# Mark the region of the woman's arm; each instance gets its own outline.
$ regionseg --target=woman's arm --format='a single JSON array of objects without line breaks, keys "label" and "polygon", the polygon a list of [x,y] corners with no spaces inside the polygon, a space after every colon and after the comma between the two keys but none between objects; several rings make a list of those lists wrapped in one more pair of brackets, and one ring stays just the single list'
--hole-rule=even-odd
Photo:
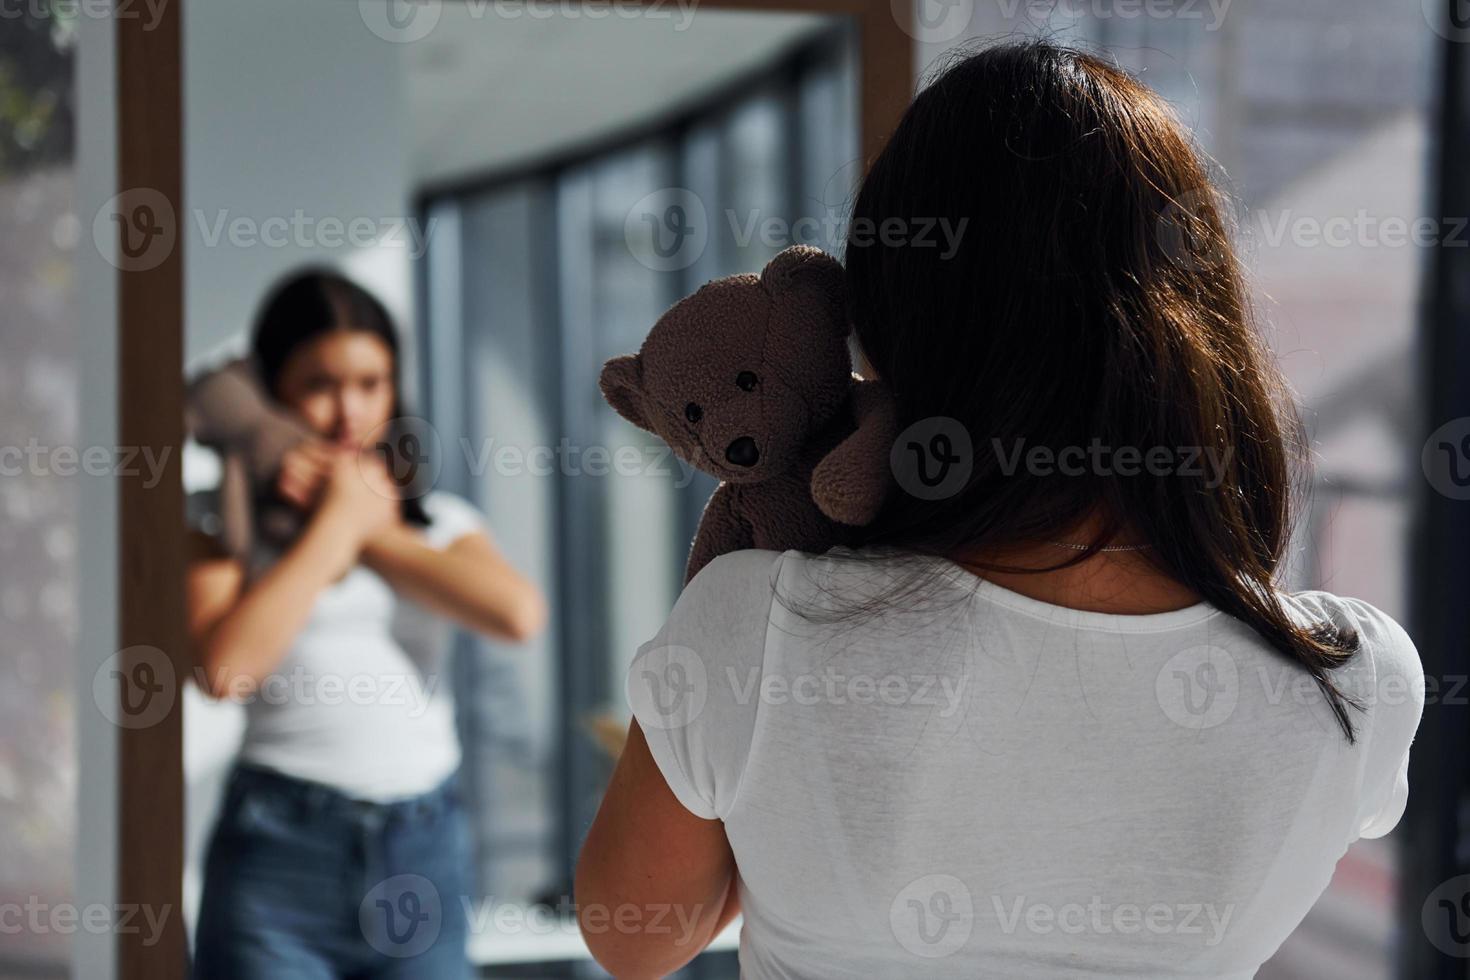
[{"label": "woman's arm", "polygon": [[216,698],[248,693],[278,665],[290,642],[303,626],[319,593],[353,566],[365,536],[392,518],[398,504],[364,482],[356,458],[343,457],[335,467],[325,496],[305,528],[283,557],[246,589],[244,571],[234,559],[198,553],[189,566],[186,582],[190,637],[201,688]]},{"label": "woman's arm", "polygon": [[464,534],[443,551],[428,544],[422,534],[398,521],[382,529],[367,540],[362,553],[362,561],[384,578],[395,590],[475,630],[500,639],[522,643],[544,628],[548,615],[546,604],[538,589],[510,565],[483,532]]},{"label": "woman's arm", "polygon": [[738,912],[737,868],[721,821],[696,817],[677,800],[654,762],[640,726],[634,721],[605,795],[580,854],[575,885],[578,916],[584,938],[598,963],[618,978],[661,977],[676,970],[702,951]]}]

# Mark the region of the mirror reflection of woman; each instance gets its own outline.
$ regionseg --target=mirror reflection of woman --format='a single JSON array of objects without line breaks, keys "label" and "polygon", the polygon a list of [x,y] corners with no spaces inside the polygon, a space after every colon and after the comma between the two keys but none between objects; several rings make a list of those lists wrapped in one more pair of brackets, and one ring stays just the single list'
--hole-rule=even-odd
[{"label": "mirror reflection of woman", "polygon": [[253,357],[267,391],[318,434],[288,454],[275,480],[276,494],[305,515],[300,532],[287,547],[258,544],[248,562],[225,554],[210,534],[192,530],[186,598],[197,673],[212,695],[246,702],[246,730],[208,850],[195,946],[194,976],[213,980],[361,977],[468,978],[462,898],[472,894],[472,842],[458,782],[460,755],[443,659],[450,621],[503,641],[522,642],[540,631],[548,615],[542,595],[502,557],[481,513],[463,498],[438,489],[407,500],[381,457],[364,445],[400,414],[398,337],[384,306],[361,287],[328,270],[305,270],[283,281],[266,301],[253,332]]}]

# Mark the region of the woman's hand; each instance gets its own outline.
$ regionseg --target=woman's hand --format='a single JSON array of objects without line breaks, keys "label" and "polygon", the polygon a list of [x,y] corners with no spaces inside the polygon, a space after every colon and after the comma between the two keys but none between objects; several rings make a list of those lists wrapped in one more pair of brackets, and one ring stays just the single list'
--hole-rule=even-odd
[{"label": "woman's hand", "polygon": [[307,439],[291,449],[284,456],[275,481],[276,492],[285,501],[303,511],[311,510],[316,504],[332,472],[336,450],[332,444],[321,440]]},{"label": "woman's hand", "polygon": [[319,507],[320,518],[334,523],[356,543],[354,553],[371,538],[401,521],[400,491],[389,475],[384,460],[376,453],[335,447]]}]

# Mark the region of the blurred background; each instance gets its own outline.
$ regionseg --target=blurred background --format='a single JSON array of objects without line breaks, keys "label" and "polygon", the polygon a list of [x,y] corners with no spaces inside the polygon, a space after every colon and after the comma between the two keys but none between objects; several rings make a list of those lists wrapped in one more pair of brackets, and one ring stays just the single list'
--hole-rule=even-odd
[{"label": "blurred background", "polygon": [[[655,5],[636,15],[589,16],[574,6],[418,5],[260,0],[189,3],[184,22],[184,248],[187,365],[192,371],[241,350],[258,299],[276,276],[304,262],[334,262],[382,298],[411,333],[409,411],[428,419],[441,439],[441,485],[483,507],[502,549],[552,599],[553,627],[520,648],[464,636],[456,642],[453,677],[477,834],[479,889],[490,905],[545,909],[538,928],[476,930],[473,954],[488,976],[597,976],[568,921],[571,867],[611,766],[590,725],[603,712],[622,722],[621,680],[635,648],[658,630],[677,593],[688,543],[713,482],[681,466],[604,404],[595,381],[606,358],[634,350],[663,309],[711,277],[757,270],[780,249],[802,241],[841,254],[845,212],[860,174],[859,36],[844,17]],[[1288,583],[1364,598],[1413,628],[1410,541],[1425,431],[1418,366],[1432,244],[1397,229],[1432,214],[1433,155],[1439,140],[1441,37],[1418,4],[1359,0],[1162,0],[1146,3],[918,0],[911,31],[921,80],[953,47],[1038,31],[1105,51],[1166,96],[1214,159],[1229,193],[1269,338],[1307,411],[1318,469]],[[76,714],[94,709],[71,665],[77,618],[77,480],[54,450],[77,443],[79,250],[93,248],[93,215],[76,207],[76,6],[38,1],[6,8],[0,30],[0,446],[48,450],[43,467],[0,461],[0,620],[0,906],[68,902],[78,854]],[[1402,977],[1403,946],[1425,942],[1416,918],[1397,915],[1405,825],[1388,838],[1355,844],[1318,907],[1260,975],[1269,979]],[[199,861],[242,721],[238,709],[185,689],[186,919],[198,900]],[[56,930],[0,929],[0,978],[68,976],[69,938]],[[217,461],[192,445],[183,460],[186,490],[204,491],[218,475]],[[689,975],[736,976],[731,942],[692,964]],[[647,464],[621,473],[590,449],[625,447]],[[540,467],[496,456],[505,447],[554,449]]]}]

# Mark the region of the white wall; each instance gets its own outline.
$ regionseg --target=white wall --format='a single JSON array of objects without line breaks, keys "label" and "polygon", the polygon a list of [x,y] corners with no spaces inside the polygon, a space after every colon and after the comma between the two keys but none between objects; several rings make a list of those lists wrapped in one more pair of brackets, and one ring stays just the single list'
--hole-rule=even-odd
[{"label": "white wall", "polygon": [[[365,26],[356,3],[253,0],[248,3],[191,4],[185,18],[185,122],[186,362],[194,364],[246,330],[264,288],[281,273],[303,262],[343,262],[404,321],[409,309],[409,248],[388,242],[375,250],[331,245],[330,228],[321,228],[322,219],[371,221],[386,234],[393,220],[407,217],[410,204],[401,76],[402,46],[379,39]],[[227,223],[240,218],[264,232],[281,231],[289,241],[282,246],[230,235]],[[303,235],[281,226],[301,212]]]}]

